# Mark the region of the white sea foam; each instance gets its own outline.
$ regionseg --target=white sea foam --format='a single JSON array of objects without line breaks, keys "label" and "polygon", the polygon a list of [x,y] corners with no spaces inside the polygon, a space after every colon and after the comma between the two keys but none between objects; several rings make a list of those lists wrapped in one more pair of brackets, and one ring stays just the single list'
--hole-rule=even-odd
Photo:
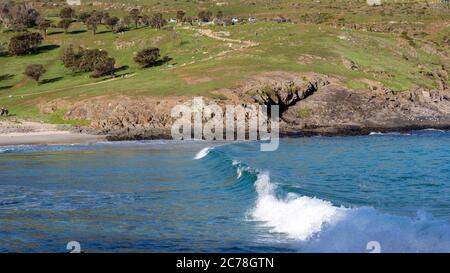
[{"label": "white sea foam", "polygon": [[446,131],[441,129],[429,128],[422,130],[425,131],[429,131],[436,132],[445,133]]},{"label": "white sea foam", "polygon": [[201,159],[208,155],[211,149],[212,151],[213,147],[206,147],[201,150],[195,155],[194,159],[197,160]]},{"label": "white sea foam", "polygon": [[275,196],[275,192],[276,186],[270,180],[268,173],[259,174],[255,185],[258,196],[257,202],[255,208],[250,212],[255,220],[262,221],[274,232],[280,233],[284,233],[291,238],[301,240],[308,240],[315,234],[321,231],[327,225],[332,225],[341,219],[345,214],[347,209],[335,207],[329,202],[315,198],[300,196],[293,194],[289,194],[286,199],[281,199]]},{"label": "white sea foam", "polygon": [[383,252],[450,252],[450,226],[448,222],[436,220],[421,211],[416,218],[386,214],[369,207],[353,208],[338,207],[327,201],[291,193],[283,198],[277,197],[276,192],[277,187],[270,179],[268,173],[260,173],[255,184],[258,196],[255,207],[249,212],[253,220],[262,221],[273,233],[284,233],[288,239],[293,239],[299,251],[326,252],[365,252],[367,243],[371,241],[379,241]]},{"label": "white sea foam", "polygon": [[387,133],[379,132],[370,132],[369,134],[370,136],[381,135],[388,135],[399,136],[397,135],[408,136],[412,134],[408,133],[394,132],[385,132]]}]

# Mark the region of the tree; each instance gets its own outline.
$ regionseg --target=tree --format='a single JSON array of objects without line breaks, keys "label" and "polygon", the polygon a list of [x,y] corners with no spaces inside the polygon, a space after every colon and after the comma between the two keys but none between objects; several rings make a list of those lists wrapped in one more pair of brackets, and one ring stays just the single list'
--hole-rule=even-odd
[{"label": "tree", "polygon": [[151,25],[151,17],[147,15],[143,15],[141,18],[141,20],[142,24],[143,24],[148,27],[149,26]]},{"label": "tree", "polygon": [[158,61],[160,57],[160,49],[155,47],[151,47],[143,50],[137,53],[138,54],[134,57],[134,61],[138,64],[143,68],[154,66]]},{"label": "tree", "polygon": [[123,17],[122,21],[125,27],[128,28],[132,21],[132,18],[130,16],[127,16]]},{"label": "tree", "polygon": [[93,73],[92,77],[99,77],[107,75],[113,74],[113,73],[115,69],[115,59],[110,57],[103,60],[95,64],[93,69]]},{"label": "tree", "polygon": [[201,21],[206,22],[210,21],[210,20],[212,16],[212,12],[210,11],[201,11],[198,13],[198,17]]},{"label": "tree", "polygon": [[71,19],[75,18],[75,10],[74,10],[70,7],[65,7],[60,10],[60,14],[59,15],[61,19]]},{"label": "tree", "polygon": [[177,10],[176,18],[178,22],[184,22],[186,13],[184,11],[180,10],[178,12]]},{"label": "tree", "polygon": [[39,17],[39,13],[33,8],[31,4],[25,3],[16,3],[9,1],[4,2],[0,3],[0,21],[4,26],[5,28],[18,29],[20,30],[24,28],[32,27],[36,26],[36,21]]},{"label": "tree", "polygon": [[103,13],[99,12],[95,12],[91,14],[89,18],[86,19],[86,24],[88,28],[92,30],[95,36],[99,23],[100,25],[103,18]]},{"label": "tree", "polygon": [[114,16],[115,17],[109,17],[105,19],[105,23],[108,28],[112,31],[114,31],[114,30],[116,26],[119,22],[120,21],[119,18]]},{"label": "tree", "polygon": [[3,42],[0,41],[0,56],[3,55],[4,51],[5,51],[5,47]]},{"label": "tree", "polygon": [[151,26],[154,28],[159,29],[163,26],[164,26],[166,22],[161,13],[157,13],[153,15],[151,19]]},{"label": "tree", "polygon": [[78,21],[82,22],[82,23],[86,24],[87,19],[91,16],[91,14],[87,12],[82,12],[80,13],[79,13],[78,17]]},{"label": "tree", "polygon": [[72,19],[61,19],[63,20],[59,21],[58,26],[59,28],[63,28],[65,33],[67,34],[68,32],[68,28],[69,30],[70,26],[72,23],[73,22]]},{"label": "tree", "polygon": [[135,8],[130,11],[130,15],[135,24],[135,28],[138,28],[138,22],[140,17],[140,13],[139,9]]},{"label": "tree", "polygon": [[65,67],[68,68],[72,69],[74,71],[78,71],[80,61],[82,53],[81,52],[81,48],[77,51],[76,52],[71,44],[70,46],[64,49],[63,53],[60,58],[60,59]]},{"label": "tree", "polygon": [[48,29],[51,27],[51,21],[40,17],[37,21],[37,26],[39,30],[43,32],[44,37],[46,37]]},{"label": "tree", "polygon": [[23,74],[37,82],[38,82],[41,77],[46,71],[43,65],[39,64],[31,64],[27,66]]},{"label": "tree", "polygon": [[33,33],[29,33],[21,34],[14,36],[10,39],[9,48],[9,52],[14,55],[21,55],[30,54],[36,51],[37,47],[42,43],[43,39],[42,35],[40,33],[34,32]]},{"label": "tree", "polygon": [[71,47],[66,48],[61,56],[61,60],[65,67],[70,69],[75,72],[93,72],[93,77],[98,77],[109,74],[114,73],[115,59],[108,56],[108,52],[103,50],[97,49],[85,49],[81,47],[77,50],[74,50],[72,45]]}]

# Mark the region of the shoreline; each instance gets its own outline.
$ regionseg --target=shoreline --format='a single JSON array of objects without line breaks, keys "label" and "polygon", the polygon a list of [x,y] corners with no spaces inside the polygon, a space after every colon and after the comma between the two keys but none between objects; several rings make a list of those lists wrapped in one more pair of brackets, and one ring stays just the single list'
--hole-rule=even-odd
[{"label": "shoreline", "polygon": [[[57,125],[39,123],[33,122],[9,123],[2,122],[0,129],[0,146],[29,145],[75,144],[87,144],[108,141],[108,142],[150,140],[168,140],[172,138],[168,131],[150,131],[145,134],[133,134],[133,132],[126,134],[121,134],[117,132],[108,134],[94,131],[59,129]],[[365,128],[353,126],[343,127],[327,127],[306,129],[284,128],[280,130],[280,138],[294,138],[320,136],[327,137],[366,136],[376,133],[409,133],[413,131],[432,129],[450,131],[450,125],[444,125],[426,126],[422,125],[420,126],[377,127]]]},{"label": "shoreline", "polygon": [[98,135],[94,135],[75,133],[68,131],[49,131],[45,132],[38,132],[18,133],[0,134],[0,146],[28,145],[53,144],[82,144],[93,143],[107,140],[106,139],[106,136]]},{"label": "shoreline", "polygon": [[[386,127],[355,127],[351,126],[347,127],[327,127],[303,130],[296,130],[291,128],[287,129],[281,129],[279,137],[282,138],[292,138],[313,137],[317,136],[326,137],[336,137],[367,136],[380,133],[383,134],[395,133],[404,134],[408,134],[414,131],[429,130],[435,130],[450,131],[450,125],[437,125],[433,126],[417,125],[410,126]],[[111,142],[128,141],[162,140],[173,140],[172,136],[168,133],[163,133],[160,131],[157,133],[152,133],[146,134],[140,131],[135,135],[132,131],[126,134],[122,134],[118,133],[114,134],[106,134],[105,136],[107,141]]]},{"label": "shoreline", "polygon": [[67,128],[62,129],[57,125],[26,121],[8,120],[0,120],[0,146],[27,145],[54,144],[77,144],[92,143],[106,140],[106,135],[97,135],[71,131]]}]

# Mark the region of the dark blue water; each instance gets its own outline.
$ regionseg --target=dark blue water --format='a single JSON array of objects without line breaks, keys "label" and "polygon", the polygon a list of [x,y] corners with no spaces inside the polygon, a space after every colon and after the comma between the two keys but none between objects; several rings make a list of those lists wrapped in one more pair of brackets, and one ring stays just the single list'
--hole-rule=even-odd
[{"label": "dark blue water", "polygon": [[385,252],[421,252],[450,251],[450,132],[419,131],[408,135],[393,134],[352,137],[322,137],[283,139],[277,152],[259,152],[259,143],[252,142],[217,145],[213,143],[160,141],[113,143],[103,143],[88,145],[0,147],[0,252],[65,252],[68,241],[79,241],[84,252],[278,252],[367,252],[366,248],[368,241],[377,241]]}]

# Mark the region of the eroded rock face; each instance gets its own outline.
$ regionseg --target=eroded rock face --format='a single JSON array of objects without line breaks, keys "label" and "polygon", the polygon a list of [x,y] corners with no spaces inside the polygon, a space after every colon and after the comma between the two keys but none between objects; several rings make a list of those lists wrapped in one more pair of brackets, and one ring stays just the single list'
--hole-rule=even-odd
[{"label": "eroded rock face", "polygon": [[[260,76],[232,90],[220,90],[215,92],[227,98],[213,101],[221,106],[228,104],[245,104],[256,103],[268,105],[279,104],[281,116],[281,132],[287,134],[359,134],[374,131],[387,131],[420,128],[450,128],[450,93],[449,89],[437,90],[418,89],[396,93],[371,83],[372,89],[357,91],[344,88],[338,79],[316,74],[298,75],[283,73],[273,73]],[[65,114],[66,119],[91,120],[91,126],[87,129],[109,135],[111,140],[134,139],[170,138],[171,126],[174,120],[170,114],[174,105],[191,103],[193,97],[133,97],[121,96],[112,98],[104,97],[97,97],[84,100],[71,105],[60,101],[52,102],[41,106],[41,112],[51,112],[62,107],[70,110]]]},{"label": "eroded rock face", "polygon": [[173,122],[170,116],[170,109],[182,100],[171,98],[164,99],[152,98],[134,98],[122,96],[114,98],[99,97],[78,102],[71,106],[65,116],[66,119],[73,120],[90,120],[92,129],[96,130],[100,133],[109,135],[115,139],[132,139],[161,138],[170,133],[170,126]]},{"label": "eroded rock face", "polygon": [[285,130],[291,132],[302,131],[322,133],[367,133],[374,130],[386,131],[393,130],[405,130],[415,128],[437,127],[450,128],[450,108],[449,91],[432,90],[432,91],[420,89],[402,92],[397,94],[386,90],[381,90],[377,92],[359,92],[350,90],[334,85],[330,85],[318,90],[313,96],[301,101],[283,115]]},{"label": "eroded rock face", "polygon": [[255,101],[261,104],[269,106],[272,105],[279,105],[280,109],[280,113],[282,114],[297,103],[302,100],[303,100],[312,95],[321,88],[329,84],[329,82],[321,79],[316,79],[307,83],[305,82],[299,84],[293,81],[289,81],[285,83],[278,84],[274,86],[267,85],[257,91],[257,95],[254,96]]}]

